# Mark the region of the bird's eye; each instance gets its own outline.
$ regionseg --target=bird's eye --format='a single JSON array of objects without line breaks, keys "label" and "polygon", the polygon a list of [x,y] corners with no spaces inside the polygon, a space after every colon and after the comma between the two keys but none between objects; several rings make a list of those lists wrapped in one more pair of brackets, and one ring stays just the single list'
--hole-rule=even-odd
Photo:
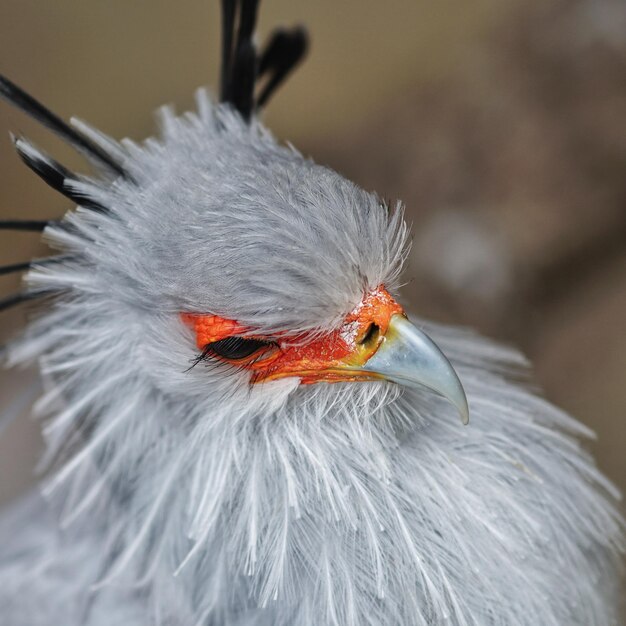
[{"label": "bird's eye", "polygon": [[262,349],[270,345],[269,342],[257,339],[233,336],[207,344],[206,350],[209,354],[213,354],[225,359],[234,360],[240,360],[249,357]]},{"label": "bird's eye", "polygon": [[374,323],[371,323],[366,330],[363,336],[358,342],[363,345],[367,345],[372,343],[377,342],[380,335],[380,329],[378,325]]}]

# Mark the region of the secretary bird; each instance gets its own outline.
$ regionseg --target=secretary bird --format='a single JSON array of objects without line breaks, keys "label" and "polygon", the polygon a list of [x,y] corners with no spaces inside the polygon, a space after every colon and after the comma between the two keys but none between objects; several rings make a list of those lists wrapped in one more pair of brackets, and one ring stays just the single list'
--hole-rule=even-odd
[{"label": "secretary bird", "polygon": [[56,222],[2,221],[2,229],[41,230],[54,255],[2,269],[3,273],[28,269],[23,291],[0,302],[0,310],[29,301],[36,311],[23,333],[7,344],[1,356],[8,367],[38,363],[44,391],[32,410],[43,417],[47,449],[41,466],[48,469],[41,490],[8,509],[0,521],[0,622],[10,626],[146,625],[191,626],[609,625],[617,623],[620,561],[625,539],[616,493],[578,442],[590,431],[542,398],[523,382],[524,360],[517,354],[462,330],[426,322],[406,312],[395,296],[409,244],[403,211],[276,141],[259,119],[260,111],[307,50],[307,36],[302,28],[275,30],[259,53],[253,40],[258,0],[222,0],[222,68],[219,103],[199,90],[196,111],[178,117],[163,108],[159,138],[117,142],[76,118],[69,125],[6,78],[0,78],[0,94],[76,148],[95,168],[90,176],[73,173],[21,135],[13,139],[19,157],[37,175],[76,206]]}]

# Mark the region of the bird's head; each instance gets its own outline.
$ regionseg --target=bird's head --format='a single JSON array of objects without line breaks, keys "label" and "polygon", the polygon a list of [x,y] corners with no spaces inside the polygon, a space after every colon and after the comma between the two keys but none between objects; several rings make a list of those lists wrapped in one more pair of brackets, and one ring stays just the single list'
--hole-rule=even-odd
[{"label": "bird's head", "polygon": [[[305,51],[303,30],[276,30],[259,55],[252,40],[257,0],[223,0],[223,68],[220,103],[199,91],[196,111],[180,117],[164,108],[160,136],[142,143],[116,142],[77,119],[67,124],[8,80],[0,77],[0,93],[72,144],[96,166],[97,176],[77,176],[24,138],[14,139],[19,156],[41,179],[79,206],[54,223],[0,222],[0,228],[40,229],[57,255],[30,263],[23,294],[0,301],[0,308],[38,298],[41,312],[6,350],[10,364],[39,363],[45,390],[34,409],[45,416],[46,465],[51,470],[44,490],[59,510],[63,533],[24,584],[47,584],[69,571],[86,613],[71,623],[105,623],[127,598],[143,608],[119,623],[246,624],[572,623],[588,599],[585,623],[612,623],[587,579],[569,573],[584,570],[601,585],[614,575],[608,564],[620,542],[622,521],[594,484],[610,487],[564,430],[581,433],[584,429],[542,400],[505,379],[522,361],[516,356],[455,329],[439,330],[437,336],[462,376],[474,405],[473,429],[462,429],[450,419],[456,410],[466,423],[469,407],[458,376],[438,346],[411,322],[395,295],[409,242],[401,206],[392,206],[274,140],[256,114]],[[154,606],[154,620],[144,615],[147,604]],[[23,263],[0,271],[26,269]]]},{"label": "bird's head", "polygon": [[[450,398],[466,421],[468,408],[459,382],[450,365],[429,338],[409,323],[394,295],[407,247],[406,228],[400,206],[393,208],[328,169],[314,164],[290,148],[283,148],[255,123],[248,125],[229,109],[215,109],[209,116],[193,115],[179,120],[164,110],[164,137],[158,148],[139,150],[133,185],[120,183],[107,205],[115,208],[108,214],[89,217],[98,231],[86,233],[85,240],[98,239],[95,262],[103,293],[111,292],[133,321],[123,332],[143,363],[140,368],[165,395],[217,402],[237,396],[246,407],[266,396],[266,389],[297,389],[322,383],[340,383],[351,386],[370,381],[425,386]],[[81,254],[93,255],[91,243],[81,248]],[[210,106],[202,93],[200,111]],[[124,250],[124,254],[109,254],[111,249]],[[74,227],[83,228],[82,215]]]},{"label": "bird's head", "polygon": [[110,358],[99,359],[98,370],[115,371],[117,342],[135,365],[133,376],[169,398],[208,400],[215,406],[218,398],[231,398],[244,390],[242,413],[273,384],[275,389],[334,383],[352,386],[366,382],[424,386],[445,396],[456,406],[464,423],[468,420],[467,402],[459,379],[435,343],[408,322],[394,295],[407,250],[407,231],[400,206],[392,207],[333,172],[302,157],[295,149],[279,145],[254,115],[306,51],[306,33],[301,29],[277,30],[259,55],[252,40],[258,2],[224,2],[221,104],[215,107],[205,92],[198,92],[198,111],[178,119],[169,108],[162,109],[162,138],[139,145],[127,141],[120,145],[76,119],[71,127],[5,78],[0,83],[0,93],[65,138],[98,165],[104,181],[75,175],[23,138],[13,138],[19,155],[41,178],[81,206],[46,231],[50,243],[65,254],[42,263],[29,277],[33,290],[27,295],[80,294],[81,323],[90,328],[88,345],[104,345]]},{"label": "bird's head", "polygon": [[[104,567],[109,578],[123,574],[131,563],[143,569],[162,540],[170,572],[182,567],[189,587],[205,582],[216,554],[230,574],[253,573],[260,597],[268,598],[286,581],[267,570],[287,555],[273,535],[296,510],[307,511],[293,554],[303,549],[312,524],[326,517],[328,505],[345,524],[356,514],[345,486],[375,477],[383,488],[390,468],[380,450],[394,448],[398,427],[415,428],[420,420],[409,404],[433,402],[428,397],[447,396],[466,422],[468,413],[464,391],[450,363],[428,336],[410,322],[394,295],[407,250],[407,229],[400,206],[392,207],[333,172],[278,144],[257,120],[247,121],[228,104],[215,105],[200,91],[197,112],[179,118],[163,110],[161,138],[141,144],[111,144],[83,123],[77,123],[83,135],[114,151],[126,175],[99,181],[64,174],[61,188],[82,205],[45,230],[47,241],[62,254],[32,268],[27,278],[32,294],[50,297],[49,310],[31,324],[9,353],[15,362],[37,358],[50,387],[39,406],[55,415],[45,428],[50,463],[62,460],[45,490],[64,498],[62,518],[66,526],[100,516],[119,551]],[[15,146],[25,162],[49,181],[62,166],[20,137]],[[403,403],[400,391],[415,387],[422,390]],[[219,547],[213,543],[230,531],[232,542]]]},{"label": "bird's head", "polygon": [[[384,495],[389,466],[380,450],[395,447],[398,426],[415,427],[415,406],[444,395],[467,422],[469,407],[455,370],[432,340],[410,321],[395,296],[409,245],[403,211],[277,142],[253,114],[305,50],[302,31],[278,31],[259,57],[251,46],[250,3],[242,3],[239,29],[227,15],[222,103],[214,104],[205,92],[199,92],[197,112],[178,117],[163,109],[161,137],[141,144],[113,141],[77,119],[70,127],[6,79],[0,81],[0,92],[79,148],[99,168],[99,178],[75,175],[22,137],[14,140],[19,156],[42,179],[80,206],[44,229],[47,242],[61,254],[31,265],[25,298],[47,298],[48,308],[8,351],[14,363],[38,358],[48,386],[39,407],[55,415],[45,427],[49,464],[61,461],[46,490],[65,494],[62,520],[69,526],[87,511],[101,511],[112,548],[105,569],[118,574],[140,553],[139,566],[151,571],[145,560],[165,558],[175,569],[195,557],[194,584],[203,582],[216,559],[235,576],[257,572],[258,597],[269,598],[285,580],[270,571],[286,553],[275,535],[294,511],[307,511],[307,521],[293,531],[296,556],[314,531],[308,526],[327,517],[326,506],[348,526],[357,515],[385,516],[386,500],[370,513],[365,482],[373,476]],[[249,77],[256,67],[268,81],[258,97]],[[229,545],[214,544],[227,530],[233,533]],[[418,389],[408,403],[400,401],[405,388]]]}]

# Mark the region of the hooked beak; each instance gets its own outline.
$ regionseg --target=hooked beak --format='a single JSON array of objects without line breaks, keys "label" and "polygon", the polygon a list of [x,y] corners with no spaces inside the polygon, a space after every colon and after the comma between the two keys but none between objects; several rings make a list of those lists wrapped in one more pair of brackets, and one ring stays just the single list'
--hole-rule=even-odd
[{"label": "hooked beak", "polygon": [[453,367],[439,348],[428,336],[413,325],[402,314],[394,314],[390,319],[388,328],[376,352],[361,366],[350,366],[350,369],[373,374],[401,385],[415,388],[426,387],[438,393],[451,402],[458,410],[462,423],[466,425],[469,421],[469,407],[463,387]]},{"label": "hooked beak", "polygon": [[221,359],[252,372],[251,382],[255,383],[297,376],[302,384],[353,382],[383,379],[405,386],[430,389],[448,399],[457,409],[464,424],[469,422],[469,408],[463,387],[451,364],[434,342],[408,321],[401,307],[382,285],[366,296],[360,304],[346,316],[343,327],[328,334],[309,339],[304,335],[299,342],[263,341],[235,321],[217,317],[183,313],[183,319],[194,327],[198,348],[203,349],[225,338],[255,339],[257,345],[268,346],[251,359],[221,355]]}]

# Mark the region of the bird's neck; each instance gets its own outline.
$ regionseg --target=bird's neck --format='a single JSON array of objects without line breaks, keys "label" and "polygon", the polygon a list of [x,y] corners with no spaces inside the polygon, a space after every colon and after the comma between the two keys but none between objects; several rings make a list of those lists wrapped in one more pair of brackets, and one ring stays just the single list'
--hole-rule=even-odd
[{"label": "bird's neck", "polygon": [[[198,611],[213,615],[262,606],[274,612],[274,624],[293,623],[293,597],[311,601],[317,595],[327,611],[337,611],[335,592],[371,599],[372,609],[387,592],[394,577],[387,566],[394,558],[405,559],[413,523],[403,489],[398,487],[396,465],[404,453],[398,439],[413,427],[406,403],[398,400],[398,389],[390,385],[382,394],[380,385],[365,384],[350,388],[320,385],[318,390],[298,391],[276,410],[265,410],[242,419],[197,422],[193,432],[168,448],[146,453],[132,480],[142,489],[126,489],[105,526],[106,545],[115,546],[115,554],[104,557],[107,582],[119,577],[140,580],[153,588],[155,596],[172,597],[172,585],[183,593],[177,612],[193,596],[191,619],[197,619]],[[306,607],[299,606],[299,624],[316,623],[305,620]],[[229,583],[228,594],[223,589],[225,581]]]}]

